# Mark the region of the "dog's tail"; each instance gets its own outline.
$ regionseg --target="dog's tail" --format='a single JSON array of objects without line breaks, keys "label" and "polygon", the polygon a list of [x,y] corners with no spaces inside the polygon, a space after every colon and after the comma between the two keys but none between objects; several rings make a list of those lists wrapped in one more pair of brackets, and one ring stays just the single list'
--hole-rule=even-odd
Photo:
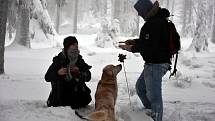
[{"label": "dog's tail", "polygon": [[104,111],[96,111],[91,113],[87,116],[90,121],[104,121],[107,117],[107,113]]}]

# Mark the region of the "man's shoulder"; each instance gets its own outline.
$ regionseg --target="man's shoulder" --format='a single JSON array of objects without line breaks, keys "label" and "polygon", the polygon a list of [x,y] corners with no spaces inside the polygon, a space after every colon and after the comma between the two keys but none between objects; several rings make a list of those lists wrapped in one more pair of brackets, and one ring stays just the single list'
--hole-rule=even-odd
[{"label": "man's shoulder", "polygon": [[66,59],[65,54],[64,56],[63,52],[60,52],[57,56],[53,57],[53,62],[59,62]]},{"label": "man's shoulder", "polygon": [[156,17],[149,20],[150,25],[151,24],[160,24],[162,25],[169,22],[164,18]]}]

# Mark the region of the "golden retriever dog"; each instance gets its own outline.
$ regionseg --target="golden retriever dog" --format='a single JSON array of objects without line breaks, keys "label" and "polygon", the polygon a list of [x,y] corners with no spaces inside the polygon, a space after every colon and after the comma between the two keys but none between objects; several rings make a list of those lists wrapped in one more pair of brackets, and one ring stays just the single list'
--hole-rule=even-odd
[{"label": "golden retriever dog", "polygon": [[122,69],[122,64],[115,66],[114,65],[110,65],[106,66],[103,70],[103,73],[101,79],[98,84],[95,96],[95,112],[93,112],[88,115],[88,119],[91,121],[116,121],[115,112],[115,104],[116,102],[118,89],[117,84],[117,75]]}]

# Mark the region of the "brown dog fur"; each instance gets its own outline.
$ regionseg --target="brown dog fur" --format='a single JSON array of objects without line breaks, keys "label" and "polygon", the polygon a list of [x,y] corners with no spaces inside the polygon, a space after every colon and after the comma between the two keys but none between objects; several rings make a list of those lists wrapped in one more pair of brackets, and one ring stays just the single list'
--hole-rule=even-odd
[{"label": "brown dog fur", "polygon": [[118,89],[117,84],[117,74],[121,71],[122,67],[121,65],[113,66],[115,65],[107,65],[103,70],[102,78],[101,79],[98,84],[95,96],[95,112],[90,113],[88,116],[89,120],[92,121],[116,121],[115,112],[115,104],[116,102]]}]

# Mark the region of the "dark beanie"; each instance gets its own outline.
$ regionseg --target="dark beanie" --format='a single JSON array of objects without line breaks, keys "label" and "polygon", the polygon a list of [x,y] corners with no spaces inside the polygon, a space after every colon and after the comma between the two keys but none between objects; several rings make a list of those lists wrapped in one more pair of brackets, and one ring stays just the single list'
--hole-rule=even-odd
[{"label": "dark beanie", "polygon": [[159,2],[157,1],[154,2],[154,4],[150,1],[152,0],[138,0],[134,6],[134,7],[138,13],[139,17],[140,16],[144,19],[148,19],[156,15],[160,7],[159,6]]},{"label": "dark beanie", "polygon": [[163,17],[170,17],[170,13],[168,9],[164,8],[161,9],[161,15],[162,13]]},{"label": "dark beanie", "polygon": [[150,1],[152,0],[138,0],[134,6],[134,7],[138,13],[138,15],[142,17],[143,18],[145,18],[148,12],[152,9],[153,5],[154,4]]},{"label": "dark beanie", "polygon": [[65,38],[63,43],[64,47],[64,51],[66,52],[70,45],[72,45],[76,43],[78,44],[78,42],[76,38],[77,37],[71,36]]}]

